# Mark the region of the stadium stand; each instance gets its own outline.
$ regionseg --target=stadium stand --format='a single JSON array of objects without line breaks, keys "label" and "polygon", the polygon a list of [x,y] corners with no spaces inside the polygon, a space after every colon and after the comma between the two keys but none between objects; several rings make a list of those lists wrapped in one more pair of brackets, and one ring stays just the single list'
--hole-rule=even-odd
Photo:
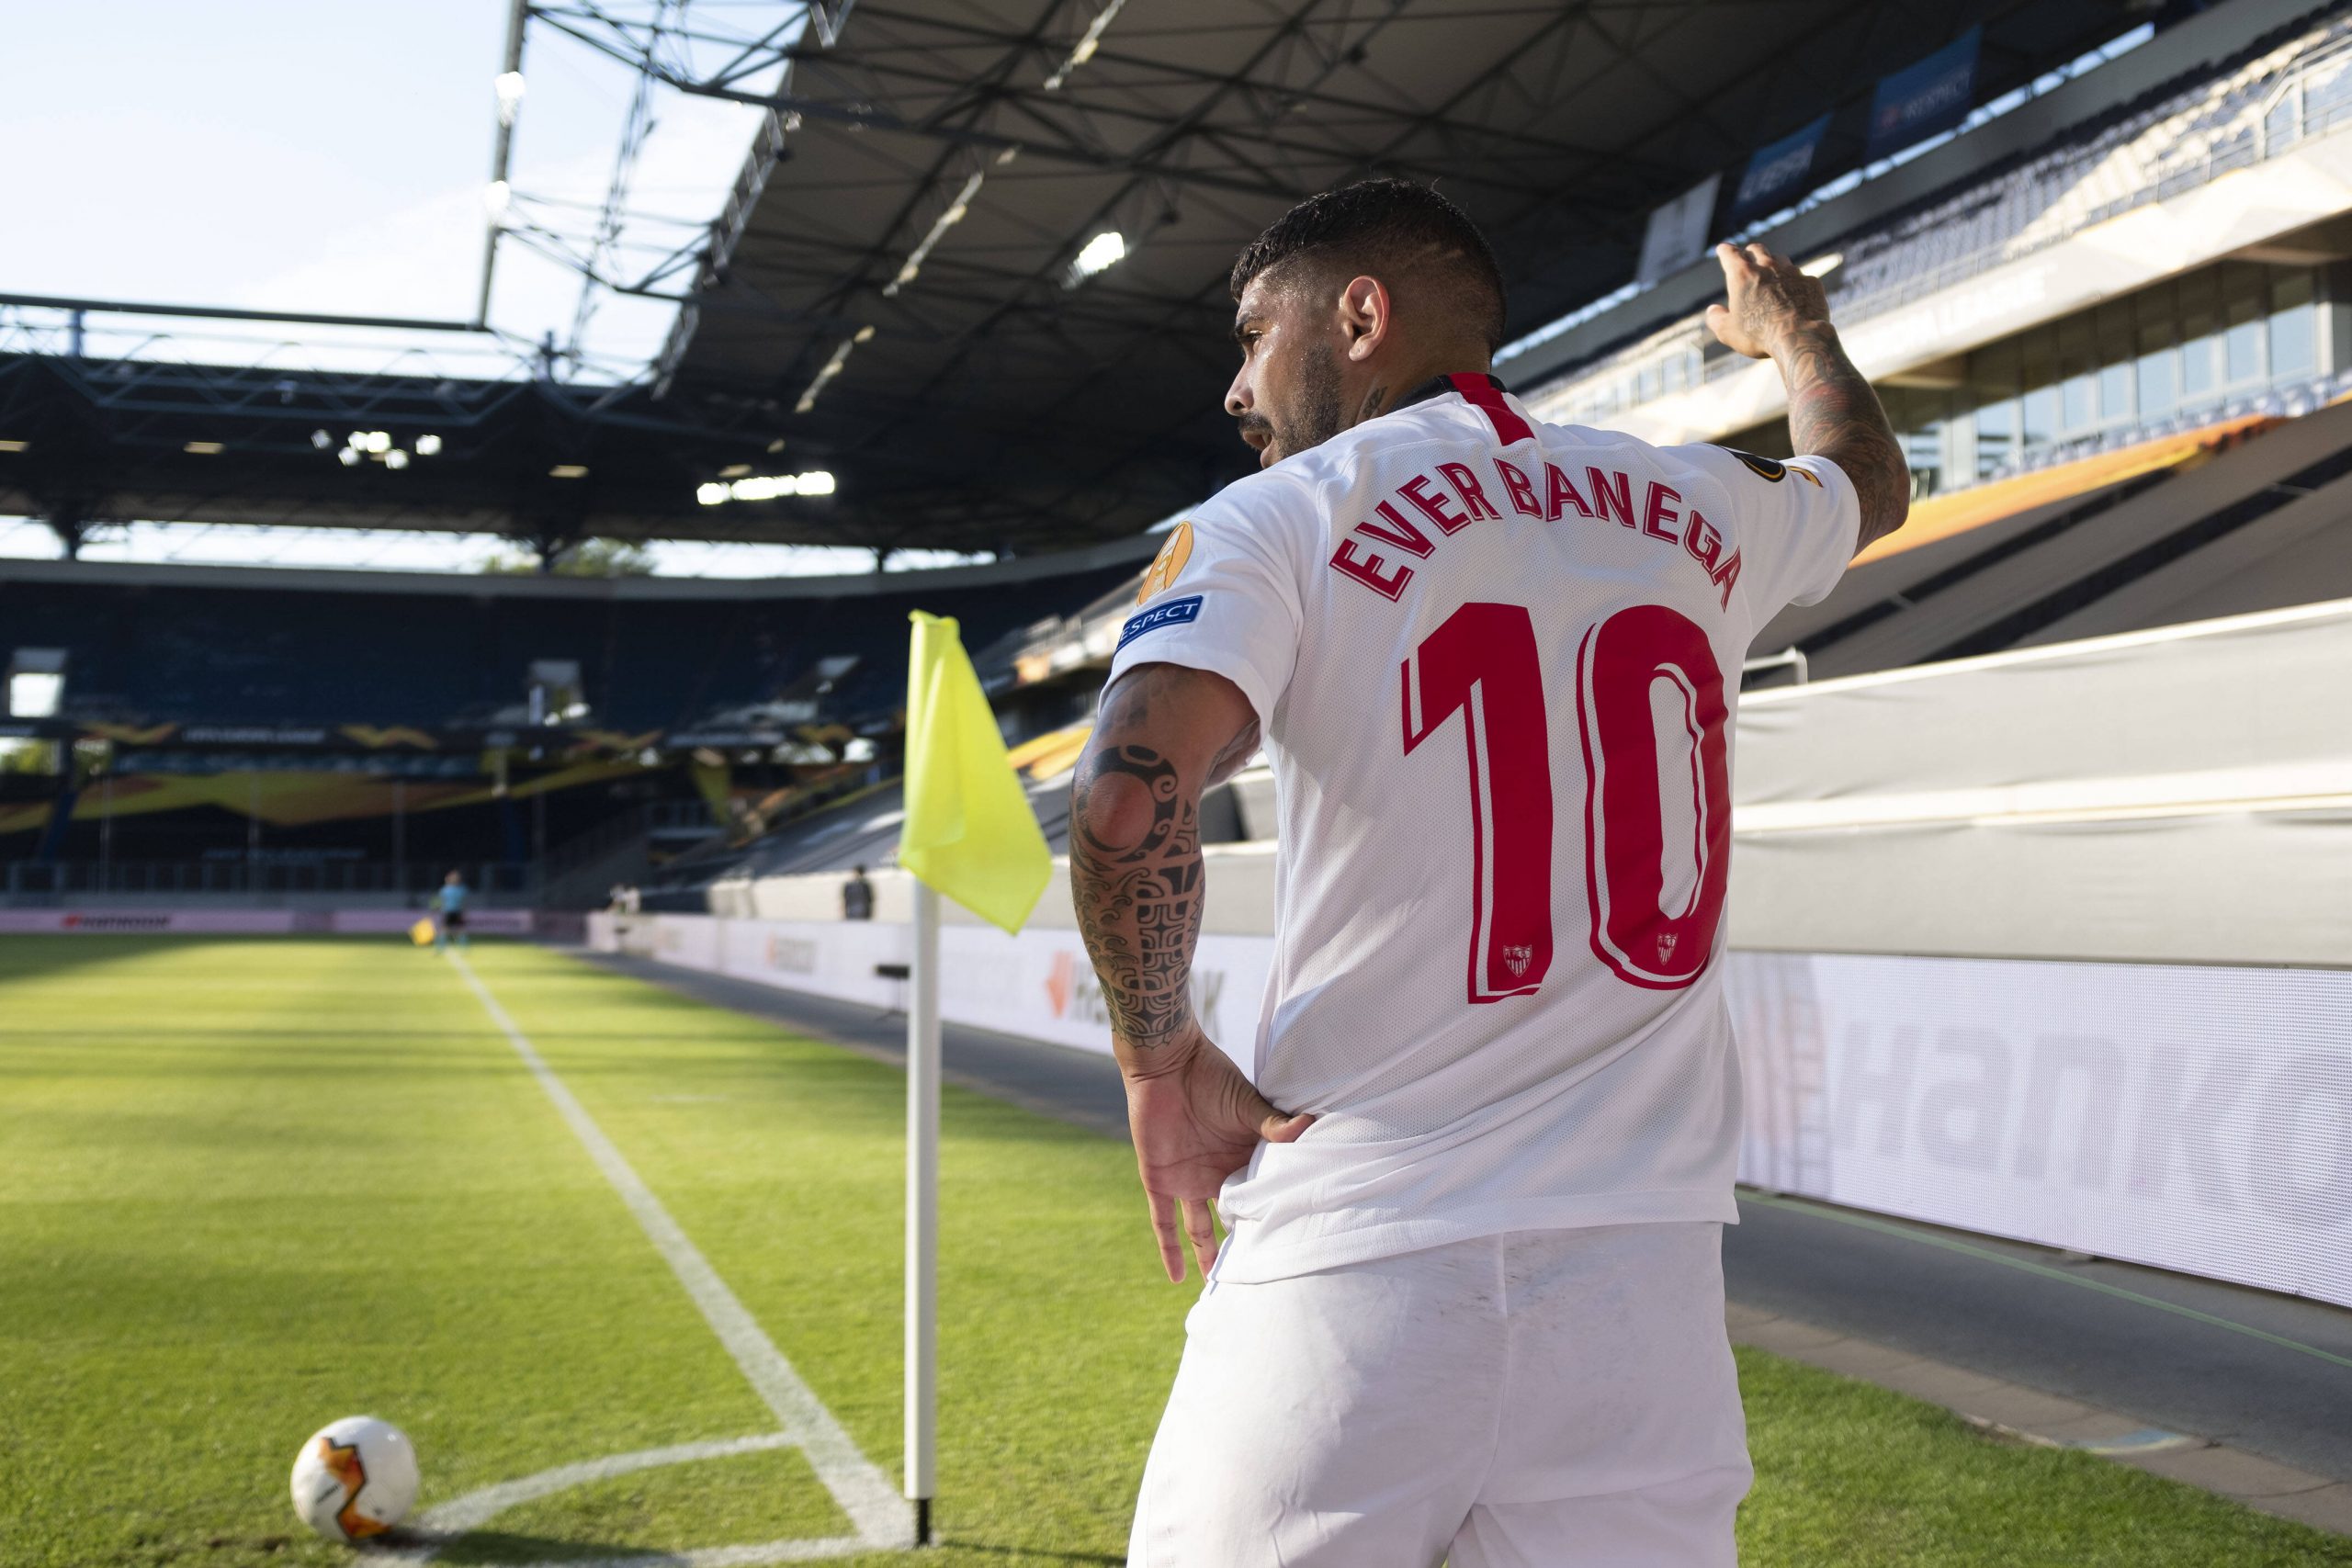
[{"label": "stadium stand", "polygon": [[62,716],[117,723],[481,725],[520,722],[529,665],[537,660],[576,661],[595,723],[628,730],[677,729],[783,694],[828,659],[838,671],[825,693],[803,692],[800,718],[845,721],[888,712],[903,692],[906,613],[916,606],[959,617],[976,647],[1058,604],[1132,576],[1125,565],[1020,580],[938,581],[856,594],[774,591],[759,583],[680,593],[659,582],[484,578],[461,582],[368,574],[75,565],[70,576],[49,562],[10,562],[0,568],[0,616],[13,645],[66,649],[71,665]]},{"label": "stadium stand", "polygon": [[1972,186],[1919,207],[1877,232],[1860,236],[1847,253],[1829,291],[1839,318],[1858,321],[2032,253],[2069,234],[2263,160],[2331,130],[2352,111],[2352,19],[2340,14],[2280,43],[2258,48],[2223,73],[2150,94],[2148,100],[2080,129],[2079,139],[2016,163]]},{"label": "stadium stand", "polygon": [[[1849,328],[2036,254],[2094,226],[2318,141],[2352,115],[2352,15],[2340,4],[2241,49],[2220,67],[2201,66],[2070,129],[2055,142],[2002,157],[1858,229],[1806,234],[1804,249],[1838,258],[1823,278],[1837,319]],[[1532,394],[1547,400],[1554,416],[1592,423],[1738,371],[1747,363],[1720,348],[1693,312],[1647,335],[1609,345]],[[2017,467],[2064,460],[2098,443],[2038,443],[2018,456]],[[1638,321],[1638,300],[1623,313]],[[1766,243],[1787,243],[1768,231]]]},{"label": "stadium stand", "polygon": [[490,894],[580,907],[605,902],[611,885],[649,880],[673,859],[702,878],[732,865],[760,832],[872,784],[891,739],[905,683],[906,612],[917,607],[956,616],[978,644],[1038,621],[1045,610],[1131,581],[1137,547],[1072,557],[893,577],[716,583],[261,570],[26,561],[0,562],[0,659],[35,649],[67,672],[55,714],[7,731],[74,749],[47,772],[8,773],[0,799],[0,903],[87,897],[412,897],[434,886],[447,863],[472,865]]}]

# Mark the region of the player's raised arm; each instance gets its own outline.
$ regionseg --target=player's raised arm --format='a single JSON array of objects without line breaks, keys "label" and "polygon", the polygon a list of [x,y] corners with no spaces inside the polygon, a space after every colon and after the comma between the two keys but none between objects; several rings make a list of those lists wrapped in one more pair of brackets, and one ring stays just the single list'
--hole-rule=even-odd
[{"label": "player's raised arm", "polygon": [[1204,1273],[1217,1253],[1212,1202],[1226,1178],[1247,1163],[1259,1142],[1295,1139],[1310,1120],[1277,1112],[1207,1038],[1193,1010],[1189,984],[1206,891],[1197,818],[1202,792],[1228,774],[1258,746],[1258,722],[1240,689],[1219,674],[1157,662],[1130,669],[1104,693],[1098,722],[1073,781],[1070,822],[1071,885],[1077,918],[1112,1019],[1114,1049],[1127,1089],[1131,1129],[1162,1262],[1172,1281],[1184,1277],[1179,1216]]},{"label": "player's raised arm", "polygon": [[1708,307],[1706,323],[1726,345],[1749,357],[1774,359],[1787,385],[1792,446],[1799,455],[1817,455],[1835,463],[1855,486],[1861,514],[1857,553],[1903,525],[1911,495],[1909,468],[1876,394],[1846,355],[1828,316],[1825,291],[1819,282],[1765,245],[1725,243],[1716,247],[1727,284],[1727,302]]}]

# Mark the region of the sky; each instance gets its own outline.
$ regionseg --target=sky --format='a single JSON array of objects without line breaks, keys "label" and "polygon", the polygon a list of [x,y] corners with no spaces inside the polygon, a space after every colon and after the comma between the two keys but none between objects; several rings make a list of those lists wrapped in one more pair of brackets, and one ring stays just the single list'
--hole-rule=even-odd
[{"label": "sky", "polygon": [[[107,0],[102,4],[8,7],[10,57],[9,91],[0,96],[0,144],[13,149],[0,242],[0,291],[166,303],[461,320],[471,317],[479,289],[507,0]],[[584,235],[607,189],[636,79],[627,68],[539,23],[527,32],[511,170],[517,208]],[[462,337],[120,316],[90,319],[90,351],[377,370],[395,360],[463,375],[500,375],[513,350]],[[628,241],[640,260],[679,243],[715,213],[752,145],[759,110],[662,90],[630,191]],[[139,525],[85,549],[85,557],[469,570],[510,547],[490,537]],[[500,244],[490,322],[519,341],[568,340],[582,288],[577,274],[509,239]],[[667,333],[673,307],[598,290],[582,343],[593,381],[626,378],[639,371]],[[870,567],[865,552],[664,543],[656,548],[662,570],[702,575],[754,575]],[[35,522],[0,519],[0,555],[55,556],[55,537]],[[11,319],[50,326],[57,314],[11,311]]]}]

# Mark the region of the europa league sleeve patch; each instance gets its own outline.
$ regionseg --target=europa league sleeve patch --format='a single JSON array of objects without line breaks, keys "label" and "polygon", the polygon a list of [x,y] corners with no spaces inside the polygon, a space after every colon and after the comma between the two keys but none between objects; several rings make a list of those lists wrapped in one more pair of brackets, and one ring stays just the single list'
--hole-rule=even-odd
[{"label": "europa league sleeve patch", "polygon": [[1179,523],[1167,538],[1144,577],[1136,602],[1139,606],[1173,584],[1188,564],[1193,547],[1193,524],[1187,520]]}]

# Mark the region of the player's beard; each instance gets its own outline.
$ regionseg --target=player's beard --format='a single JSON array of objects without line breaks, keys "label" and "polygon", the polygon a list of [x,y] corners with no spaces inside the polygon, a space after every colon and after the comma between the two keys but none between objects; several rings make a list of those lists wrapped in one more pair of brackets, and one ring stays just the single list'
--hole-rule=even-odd
[{"label": "player's beard", "polygon": [[1319,344],[1310,350],[1301,367],[1298,410],[1282,443],[1283,457],[1312,448],[1332,438],[1347,427],[1343,411],[1340,363],[1337,350]]},{"label": "player's beard", "polygon": [[1278,420],[1258,411],[1244,415],[1238,423],[1245,437],[1261,430],[1266,436],[1261,457],[1261,466],[1268,466],[1331,439],[1345,428],[1340,362],[1336,352],[1326,347],[1309,350],[1301,366],[1295,404]]}]

